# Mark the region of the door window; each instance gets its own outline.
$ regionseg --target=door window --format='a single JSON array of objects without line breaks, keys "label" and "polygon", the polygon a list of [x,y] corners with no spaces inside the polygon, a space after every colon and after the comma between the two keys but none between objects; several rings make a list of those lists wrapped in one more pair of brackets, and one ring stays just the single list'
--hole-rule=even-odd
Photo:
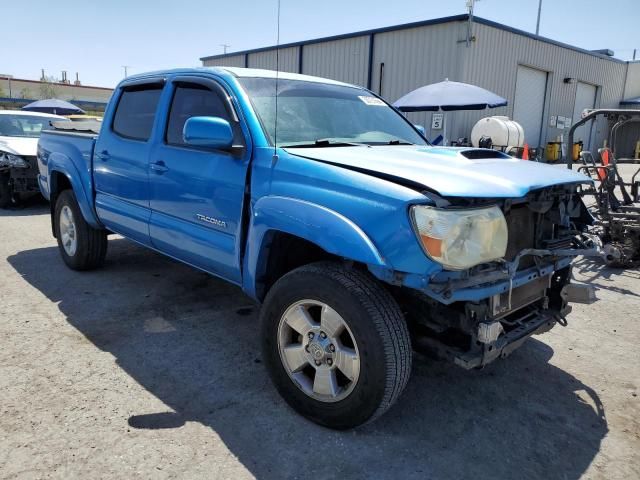
[{"label": "door window", "polygon": [[115,112],[112,129],[115,133],[121,136],[128,138],[145,141],[149,139],[153,125],[160,96],[162,89],[162,85],[148,85],[144,86],[123,90]]},{"label": "door window", "polygon": [[183,130],[185,122],[191,117],[202,116],[218,117],[228,121],[231,125],[234,131],[234,137],[237,137],[237,130],[227,111],[225,101],[215,92],[204,86],[193,84],[180,84],[176,88],[170,110],[166,134],[166,142],[171,145],[184,146]]}]

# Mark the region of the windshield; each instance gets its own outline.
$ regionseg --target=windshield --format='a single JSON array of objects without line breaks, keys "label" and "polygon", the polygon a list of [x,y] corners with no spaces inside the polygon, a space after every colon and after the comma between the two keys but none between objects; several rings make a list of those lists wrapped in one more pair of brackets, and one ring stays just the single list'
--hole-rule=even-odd
[{"label": "windshield", "polygon": [[[397,144],[413,144],[426,145],[425,141],[401,115],[384,102],[367,91],[360,88],[296,80],[278,79],[278,108],[277,145],[282,147],[291,146],[320,146],[360,144],[376,145]],[[240,82],[249,96],[272,145],[275,137],[275,78],[239,78]]]},{"label": "windshield", "polygon": [[51,129],[50,121],[60,121],[63,120],[52,117],[46,117],[26,115],[20,115],[0,114],[0,136],[38,138],[43,130]]}]

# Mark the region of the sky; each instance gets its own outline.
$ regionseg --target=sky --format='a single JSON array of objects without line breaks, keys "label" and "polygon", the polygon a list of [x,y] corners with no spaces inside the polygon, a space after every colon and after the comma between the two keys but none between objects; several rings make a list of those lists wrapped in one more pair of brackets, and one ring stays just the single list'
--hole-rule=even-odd
[{"label": "sky", "polygon": [[[77,71],[83,84],[112,87],[125,76],[123,66],[127,64],[129,74],[159,69],[201,65],[200,57],[223,53],[222,43],[230,45],[229,52],[276,44],[277,0],[246,1],[181,0],[30,0],[5,2],[0,7],[0,18],[4,18],[0,32],[0,74],[10,74],[17,78],[38,79],[42,67],[46,74],[59,78],[63,69],[73,81]],[[281,0],[280,42],[284,43],[465,13],[466,0]],[[630,60],[636,47],[640,59],[640,0],[543,0],[540,35],[587,49],[611,48],[619,59]],[[476,0],[475,15],[530,32],[535,32],[538,0]]]}]

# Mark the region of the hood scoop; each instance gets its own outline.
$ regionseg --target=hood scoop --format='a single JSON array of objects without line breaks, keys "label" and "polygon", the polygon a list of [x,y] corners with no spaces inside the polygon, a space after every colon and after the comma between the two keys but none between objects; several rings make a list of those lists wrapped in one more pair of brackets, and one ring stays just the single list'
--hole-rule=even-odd
[{"label": "hood scoop", "polygon": [[459,154],[464,157],[471,160],[488,159],[508,159],[512,157],[502,152],[496,150],[490,149],[469,149],[460,151]]}]

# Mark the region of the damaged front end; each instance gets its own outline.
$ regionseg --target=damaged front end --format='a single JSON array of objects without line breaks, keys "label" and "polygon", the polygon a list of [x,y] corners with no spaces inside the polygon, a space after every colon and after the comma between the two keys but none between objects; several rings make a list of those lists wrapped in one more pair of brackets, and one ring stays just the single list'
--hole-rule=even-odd
[{"label": "damaged front end", "polygon": [[36,193],[40,191],[37,183],[37,174],[38,172],[36,156],[21,156],[2,151],[0,151],[0,174],[5,176],[12,193]]},{"label": "damaged front end", "polygon": [[593,220],[576,191],[575,185],[559,185],[532,192],[525,197],[516,199],[436,199],[440,208],[481,208],[488,205],[499,207],[503,214],[508,234],[506,240],[506,254],[502,258],[464,269],[444,269],[431,276],[427,284],[418,289],[401,288],[399,296],[412,332],[415,347],[448,359],[465,368],[481,367],[500,357],[505,357],[522,344],[529,336],[547,331],[557,323],[566,324],[566,316],[571,310],[570,302],[592,303],[595,299],[593,287],[570,284],[572,259],[579,255],[600,255],[597,251],[579,248],[575,239]]}]

